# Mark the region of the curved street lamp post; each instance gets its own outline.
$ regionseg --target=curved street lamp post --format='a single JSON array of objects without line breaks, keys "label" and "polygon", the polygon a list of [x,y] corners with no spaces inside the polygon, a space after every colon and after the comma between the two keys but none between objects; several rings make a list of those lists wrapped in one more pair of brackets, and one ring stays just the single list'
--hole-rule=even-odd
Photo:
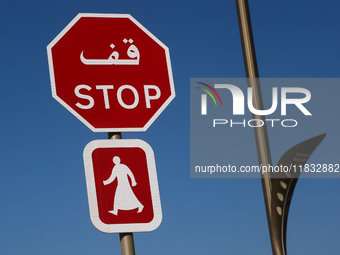
[{"label": "curved street lamp post", "polygon": [[[300,170],[293,173],[276,173],[274,176],[271,172],[261,173],[261,178],[266,210],[273,255],[286,255],[286,232],[289,208],[295,186],[300,174]],[[253,93],[253,99],[254,109],[263,110],[263,104],[260,84],[253,38],[249,11],[248,0],[235,0],[236,4],[244,61],[248,87],[252,87]],[[307,161],[311,154],[322,141],[326,134],[322,134],[298,144],[287,151],[280,159],[277,166],[290,166],[301,169]],[[261,166],[272,166],[267,129],[266,124],[261,127],[255,127],[254,130],[259,163]],[[263,120],[261,123],[266,123],[265,117],[253,114],[251,118]]]}]

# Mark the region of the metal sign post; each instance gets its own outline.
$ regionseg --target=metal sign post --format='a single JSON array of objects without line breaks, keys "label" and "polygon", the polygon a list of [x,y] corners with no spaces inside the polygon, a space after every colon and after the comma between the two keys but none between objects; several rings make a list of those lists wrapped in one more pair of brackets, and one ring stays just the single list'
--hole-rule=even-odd
[{"label": "metal sign post", "polygon": [[[123,255],[135,255],[135,249],[134,244],[133,233],[120,233],[119,236],[120,237],[121,253]],[[109,133],[108,134],[108,138],[111,139],[122,139],[122,137],[121,132],[111,132]]]}]

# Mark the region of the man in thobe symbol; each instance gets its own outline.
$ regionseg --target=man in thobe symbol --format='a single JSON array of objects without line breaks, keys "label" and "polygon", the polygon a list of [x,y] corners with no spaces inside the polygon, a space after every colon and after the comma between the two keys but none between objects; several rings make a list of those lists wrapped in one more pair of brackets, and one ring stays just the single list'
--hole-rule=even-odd
[{"label": "man in thobe symbol", "polygon": [[135,180],[134,176],[129,168],[125,165],[120,163],[121,159],[117,156],[113,157],[113,162],[115,165],[112,170],[111,176],[107,180],[103,181],[104,185],[107,185],[113,182],[117,178],[118,183],[114,197],[113,210],[109,211],[111,214],[117,215],[119,210],[132,210],[138,208],[138,214],[142,211],[144,207],[139,201],[136,197],[130,185],[128,176],[130,177],[132,186],[136,186],[137,184]]}]

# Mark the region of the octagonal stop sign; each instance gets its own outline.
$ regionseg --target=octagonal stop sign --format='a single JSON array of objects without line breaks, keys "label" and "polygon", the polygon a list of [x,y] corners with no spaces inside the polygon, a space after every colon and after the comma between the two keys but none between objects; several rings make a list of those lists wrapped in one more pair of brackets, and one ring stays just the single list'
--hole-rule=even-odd
[{"label": "octagonal stop sign", "polygon": [[122,14],[86,14],[82,13],[77,15],[47,47],[52,90],[53,97],[94,132],[145,131],[159,115],[175,96],[169,52],[168,48],[130,15]]}]

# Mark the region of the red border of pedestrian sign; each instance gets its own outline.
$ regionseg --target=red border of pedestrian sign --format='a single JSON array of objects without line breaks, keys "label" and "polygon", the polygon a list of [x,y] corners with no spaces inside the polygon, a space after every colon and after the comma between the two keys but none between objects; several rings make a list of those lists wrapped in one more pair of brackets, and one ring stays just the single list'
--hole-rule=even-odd
[{"label": "red border of pedestrian sign", "polygon": [[95,227],[103,232],[109,233],[140,232],[151,231],[157,228],[161,224],[162,216],[155,162],[153,151],[151,147],[144,141],[136,139],[123,139],[121,140],[96,140],[89,143],[84,150],[84,160],[86,180],[90,213],[91,220]]},{"label": "red border of pedestrian sign", "polygon": [[169,48],[165,45],[129,14],[108,14],[80,13],[69,23],[47,47],[48,60],[52,92],[53,97],[83,123],[94,132],[115,132],[146,131],[149,127],[167,106],[175,96],[174,84],[170,60]]}]

